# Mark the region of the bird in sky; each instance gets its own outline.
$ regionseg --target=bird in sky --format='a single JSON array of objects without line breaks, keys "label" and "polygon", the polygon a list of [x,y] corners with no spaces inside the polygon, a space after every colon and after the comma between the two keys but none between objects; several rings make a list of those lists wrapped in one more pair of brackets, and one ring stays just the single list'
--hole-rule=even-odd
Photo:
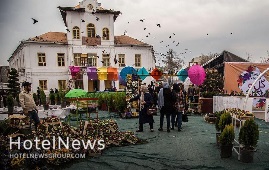
[{"label": "bird in sky", "polygon": [[65,29],[69,32],[71,31],[67,28]]},{"label": "bird in sky", "polygon": [[81,19],[82,22],[85,22],[85,20]]},{"label": "bird in sky", "polygon": [[35,24],[39,21],[33,18],[30,18],[33,20],[33,24]]},{"label": "bird in sky", "polygon": [[104,61],[101,61],[101,63],[104,63]]},{"label": "bird in sky", "polygon": [[140,19],[141,22],[144,22],[145,19]]},{"label": "bird in sky", "polygon": [[100,18],[96,17],[96,21],[99,21],[99,19]]},{"label": "bird in sky", "polygon": [[161,25],[159,24],[156,25],[159,27],[161,27]]},{"label": "bird in sky", "polygon": [[146,28],[143,29],[146,30]]}]

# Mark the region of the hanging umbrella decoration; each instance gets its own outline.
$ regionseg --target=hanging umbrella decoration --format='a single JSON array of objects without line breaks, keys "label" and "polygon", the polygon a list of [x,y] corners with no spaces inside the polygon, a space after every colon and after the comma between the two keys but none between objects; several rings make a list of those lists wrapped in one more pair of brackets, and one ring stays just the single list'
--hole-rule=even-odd
[{"label": "hanging umbrella decoration", "polygon": [[137,71],[132,67],[129,66],[125,67],[121,70],[120,75],[122,78],[123,79],[126,81],[126,77],[128,73],[129,74],[136,75],[137,73]]},{"label": "hanging umbrella decoration", "polygon": [[[76,111],[77,122],[78,122],[78,98],[81,97],[85,96],[87,93],[88,92],[82,89],[73,89],[69,91],[65,96],[67,98],[75,98],[77,99],[76,102],[77,106]],[[69,123],[70,121],[70,116],[68,117],[69,119]]]},{"label": "hanging umbrella decoration", "polygon": [[178,78],[183,82],[185,81],[188,76],[188,71],[187,73],[186,69],[181,69],[177,74]]},{"label": "hanging umbrella decoration", "polygon": [[153,71],[151,72],[151,76],[156,80],[158,80],[162,77],[162,73],[159,69],[158,71],[158,68],[157,68],[153,69]]},{"label": "hanging umbrella decoration", "polygon": [[143,67],[137,72],[137,74],[143,81],[147,76],[149,76],[149,74],[147,70]]},{"label": "hanging umbrella decoration", "polygon": [[119,75],[121,74],[118,74],[119,84],[120,84],[124,86],[128,85],[127,84],[125,80]]},{"label": "hanging umbrella decoration", "polygon": [[190,81],[194,84],[198,86],[200,85],[204,82],[206,75],[204,68],[199,65],[193,65],[188,71],[188,75],[190,79]]}]

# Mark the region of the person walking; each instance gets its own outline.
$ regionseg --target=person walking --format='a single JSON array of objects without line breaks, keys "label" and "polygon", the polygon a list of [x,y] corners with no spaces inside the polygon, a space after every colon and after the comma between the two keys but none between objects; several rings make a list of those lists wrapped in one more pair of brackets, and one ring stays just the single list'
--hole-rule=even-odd
[{"label": "person walking", "polygon": [[163,131],[163,127],[164,115],[166,115],[167,125],[167,132],[170,132],[170,121],[171,115],[174,111],[175,98],[172,93],[171,89],[169,88],[169,84],[166,82],[163,83],[163,88],[160,89],[158,96],[158,104],[160,111],[160,128],[157,130],[162,131]]},{"label": "person walking", "polygon": [[154,115],[148,115],[147,112],[147,108],[151,107],[153,103],[153,98],[149,92],[147,86],[145,85],[141,85],[140,90],[140,94],[139,94],[135,97],[131,99],[130,98],[130,102],[134,101],[139,100],[140,109],[139,114],[139,129],[135,132],[143,132],[143,124],[148,123],[149,123],[150,127],[150,131],[152,132],[154,131],[153,126],[154,121],[153,116]]},{"label": "person walking", "polygon": [[173,86],[173,90],[174,94],[176,97],[175,110],[175,114],[172,115],[172,121],[173,121],[176,123],[174,124],[172,123],[172,129],[174,129],[174,125],[175,125],[176,126],[178,127],[178,131],[181,131],[182,121],[182,116],[184,109],[185,111],[186,99],[186,95],[184,91],[184,88],[178,84],[177,84]]},{"label": "person walking", "polygon": [[40,121],[38,115],[38,111],[34,100],[33,98],[33,94],[29,91],[31,91],[31,83],[27,82],[23,82],[22,86],[24,87],[24,88],[19,95],[19,99],[20,103],[21,106],[25,115],[30,117],[30,119],[33,119],[35,124],[35,129],[37,130],[38,125],[39,127]]}]

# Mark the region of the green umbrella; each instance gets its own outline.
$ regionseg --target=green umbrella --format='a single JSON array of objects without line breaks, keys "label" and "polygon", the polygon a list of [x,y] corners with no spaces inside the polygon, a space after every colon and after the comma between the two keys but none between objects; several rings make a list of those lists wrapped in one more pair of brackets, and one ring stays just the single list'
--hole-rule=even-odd
[{"label": "green umbrella", "polygon": [[[65,96],[67,98],[76,98],[85,96],[87,93],[88,92],[82,89],[73,89],[69,91]],[[76,102],[77,106],[76,110],[77,124],[78,122],[78,99]],[[70,117],[68,118],[70,119]],[[70,122],[70,120],[68,121]]]},{"label": "green umbrella", "polygon": [[65,96],[67,98],[73,98],[82,97],[86,95],[87,93],[88,92],[82,89],[73,89],[69,91]]}]

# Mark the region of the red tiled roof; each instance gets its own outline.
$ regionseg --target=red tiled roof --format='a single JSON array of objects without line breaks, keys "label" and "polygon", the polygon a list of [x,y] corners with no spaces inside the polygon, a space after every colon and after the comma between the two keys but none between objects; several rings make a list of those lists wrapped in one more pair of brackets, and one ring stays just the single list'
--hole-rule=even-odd
[{"label": "red tiled roof", "polygon": [[122,36],[115,36],[114,39],[114,43],[117,45],[140,45],[147,46],[149,45],[145,43],[131,37],[124,35],[120,35]]},{"label": "red tiled roof", "polygon": [[42,35],[31,38],[30,38],[26,41],[32,41],[43,42],[47,42],[62,43],[67,43],[67,37],[66,33],[60,32],[49,32],[42,34]]},{"label": "red tiled roof", "polygon": [[[60,43],[67,43],[67,37],[66,33],[60,32],[49,32],[42,34],[42,35],[31,38],[30,37],[27,41],[45,42]],[[145,43],[131,37],[124,35],[120,35],[122,36],[115,36],[114,39],[114,43],[117,45],[134,45],[145,46],[149,46],[149,45]]]}]

